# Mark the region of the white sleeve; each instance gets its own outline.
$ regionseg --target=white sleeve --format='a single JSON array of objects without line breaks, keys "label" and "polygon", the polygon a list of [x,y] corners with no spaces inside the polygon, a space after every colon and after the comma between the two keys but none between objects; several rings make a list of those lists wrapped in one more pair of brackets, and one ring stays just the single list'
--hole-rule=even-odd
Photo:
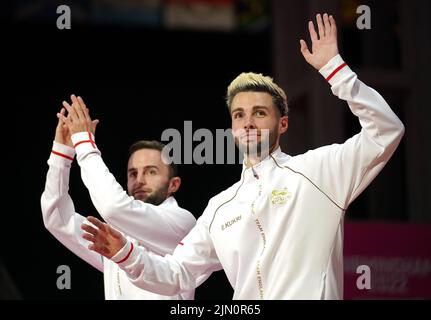
[{"label": "white sleeve", "polygon": [[186,291],[193,290],[205,281],[214,271],[221,270],[222,268],[217,256],[209,233],[207,224],[199,218],[196,225],[184,239],[179,244],[172,255],[161,256],[153,254],[142,247],[132,247],[130,242],[112,258],[127,274],[131,282],[136,286],[155,293],[165,295],[174,295]]},{"label": "white sleeve", "polygon": [[43,220],[45,226],[49,232],[71,251],[97,269],[103,272],[103,261],[100,255],[88,249],[86,245],[88,242],[80,237],[84,231],[79,227],[87,219],[75,212],[73,201],[68,193],[69,185],[69,176],[71,164],[75,153],[73,148],[54,142],[52,152],[48,160],[49,167],[46,180],[45,189],[41,197],[41,205]]},{"label": "white sleeve", "polygon": [[77,159],[81,169],[81,177],[90,194],[93,203],[101,216],[120,231],[137,240],[150,250],[160,254],[164,254],[173,250],[181,239],[186,235],[197,221],[191,213],[175,205],[168,205],[162,204],[158,206],[145,203],[128,195],[106,166],[94,141],[94,136],[85,131],[71,135],[77,154]]},{"label": "white sleeve", "polygon": [[341,57],[337,55],[326,64],[319,72],[329,81],[333,94],[347,102],[353,114],[358,117],[362,128],[360,132],[342,144],[335,144],[304,153],[306,171],[310,172],[313,180],[334,200],[341,206],[345,208],[364,190],[384,167],[396,149],[404,133],[404,126],[380,94],[357,79],[357,75],[345,64]]}]

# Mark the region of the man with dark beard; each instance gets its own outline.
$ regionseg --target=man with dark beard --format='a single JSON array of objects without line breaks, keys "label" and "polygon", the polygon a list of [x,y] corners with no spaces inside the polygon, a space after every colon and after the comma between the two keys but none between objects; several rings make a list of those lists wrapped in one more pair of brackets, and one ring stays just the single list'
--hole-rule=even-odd
[{"label": "man with dark beard", "polygon": [[[66,112],[63,108],[58,115],[59,119],[52,151],[48,162],[49,166],[45,189],[41,198],[42,213],[45,226],[61,243],[88,263],[104,273],[105,299],[114,299],[194,299],[194,289],[181,294],[169,295],[160,295],[140,289],[133,285],[117,264],[88,249],[89,242],[82,240],[83,229],[90,233],[94,228],[88,224],[81,225],[85,221],[85,217],[75,212],[74,204],[68,192],[70,167],[76,152],[83,180],[89,191],[94,205],[102,217],[117,228],[133,245],[143,245],[157,255],[171,254],[179,242],[196,223],[194,216],[185,209],[180,208],[172,195],[177,191],[181,183],[175,164],[167,165],[162,160],[163,143],[155,141],[138,141],[130,147],[127,171],[127,194],[109,171],[102,159],[94,140],[94,133],[98,120],[93,121],[81,130],[76,125],[69,128],[60,117]],[[72,144],[71,136],[72,132],[76,136],[84,135],[84,142]],[[72,96],[72,105],[83,104],[82,100]]]},{"label": "man with dark beard", "polygon": [[[230,112],[233,131],[240,149],[247,150],[240,180],[211,199],[195,226],[171,255],[163,257],[152,255],[146,247],[132,247],[129,241],[95,218],[88,218],[98,227],[84,237],[93,239],[91,249],[118,263],[128,275],[131,282],[144,289],[163,294],[173,294],[198,287],[212,272],[223,268],[234,291],[233,299],[343,299],[343,224],[346,208],[373,180],[389,160],[396,149],[404,133],[404,126],[380,94],[360,81],[338,53],[336,24],[332,16],[317,14],[318,34],[310,20],[309,29],[312,44],[312,54],[302,38],[300,44],[302,56],[330,83],[332,92],[340,99],[344,100],[361,125],[361,131],[341,144],[327,145],[296,156],[290,156],[282,152],[279,146],[279,138],[288,128],[286,94],[271,78],[255,73],[243,73],[233,80],[227,91],[227,105]],[[263,141],[267,141],[267,148],[263,148]]]}]

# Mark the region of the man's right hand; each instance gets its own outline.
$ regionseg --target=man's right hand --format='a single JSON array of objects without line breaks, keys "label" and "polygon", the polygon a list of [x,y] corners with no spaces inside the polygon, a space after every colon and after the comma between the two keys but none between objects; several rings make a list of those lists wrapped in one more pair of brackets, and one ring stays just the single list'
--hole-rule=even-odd
[{"label": "man's right hand", "polygon": [[59,115],[60,114],[64,116],[65,112],[65,108],[62,108],[59,114],[57,114],[58,120],[58,122],[55,133],[55,142],[72,147],[73,147],[73,144],[72,144],[70,132],[68,127]]}]

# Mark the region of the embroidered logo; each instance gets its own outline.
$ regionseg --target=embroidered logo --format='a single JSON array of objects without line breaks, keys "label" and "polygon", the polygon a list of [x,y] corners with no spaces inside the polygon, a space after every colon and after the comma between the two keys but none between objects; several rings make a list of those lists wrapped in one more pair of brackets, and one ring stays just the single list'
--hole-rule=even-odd
[{"label": "embroidered logo", "polygon": [[291,197],[292,196],[290,192],[286,188],[279,190],[274,189],[271,193],[269,197],[270,197],[270,200],[273,205],[282,205],[286,203],[287,199]]},{"label": "embroidered logo", "polygon": [[242,216],[240,215],[223,224],[221,226],[222,231],[223,231],[228,228],[232,226],[232,225],[240,220]]}]

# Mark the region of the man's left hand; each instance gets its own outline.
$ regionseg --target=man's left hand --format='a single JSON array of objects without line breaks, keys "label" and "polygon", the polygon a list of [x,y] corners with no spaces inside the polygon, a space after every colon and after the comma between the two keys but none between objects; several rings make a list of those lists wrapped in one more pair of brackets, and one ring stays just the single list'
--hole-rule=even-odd
[{"label": "man's left hand", "polygon": [[116,254],[123,248],[127,241],[125,237],[119,232],[107,224],[94,217],[90,216],[86,219],[96,227],[96,228],[86,224],[82,224],[81,227],[86,233],[83,234],[82,237],[90,242],[89,249],[98,253],[110,259]]},{"label": "man's left hand", "polygon": [[64,100],[63,105],[68,112],[68,116],[60,115],[59,116],[64,122],[68,127],[71,134],[82,132],[92,132],[94,135],[95,127],[98,121],[92,121],[90,116],[89,111],[81,97],[76,97],[75,95],[71,95],[72,106]]},{"label": "man's left hand", "polygon": [[306,43],[302,38],[300,41],[301,51],[306,61],[315,68],[319,70],[335,56],[338,54],[337,35],[337,30],[334,18],[325,13],[323,17],[319,14],[316,15],[316,19],[318,28],[318,35],[317,35],[313,22],[309,21],[308,27],[312,44],[312,53],[310,52]]}]

